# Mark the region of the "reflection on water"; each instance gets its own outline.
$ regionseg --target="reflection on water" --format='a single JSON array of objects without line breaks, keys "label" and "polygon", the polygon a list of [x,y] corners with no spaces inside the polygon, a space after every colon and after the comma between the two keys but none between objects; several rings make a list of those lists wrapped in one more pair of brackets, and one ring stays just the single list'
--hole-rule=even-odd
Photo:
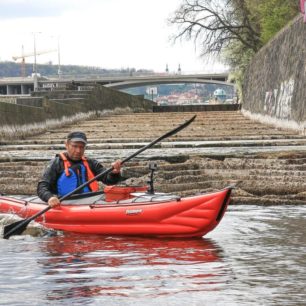
[{"label": "reflection on water", "polygon": [[306,207],[275,207],[240,206],[230,207],[219,227],[203,239],[183,240],[88,236],[69,234],[47,237],[17,236],[9,240],[0,239],[0,281],[1,305],[154,305],[298,305],[305,305],[306,297],[304,288],[306,284]]},{"label": "reflection on water", "polygon": [[[96,236],[84,240],[84,236],[74,235],[68,235],[64,237],[57,237],[42,245],[42,250],[47,256],[37,262],[44,267],[46,275],[52,275],[57,288],[49,292],[48,299],[53,300],[100,296],[116,296],[120,297],[137,296],[143,296],[150,299],[157,296],[173,294],[185,289],[185,283],[190,283],[194,290],[202,290],[221,280],[215,277],[223,274],[224,265],[222,265],[220,248],[210,240],[165,240],[130,238],[103,238]],[[204,269],[206,264],[208,268]]]}]

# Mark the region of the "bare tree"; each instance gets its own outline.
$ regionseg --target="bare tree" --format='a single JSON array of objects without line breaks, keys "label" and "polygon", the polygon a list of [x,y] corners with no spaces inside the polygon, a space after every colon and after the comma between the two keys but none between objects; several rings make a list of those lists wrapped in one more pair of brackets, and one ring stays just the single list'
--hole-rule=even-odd
[{"label": "bare tree", "polygon": [[[232,44],[239,44],[246,50],[251,50],[255,53],[261,46],[259,27],[254,16],[250,13],[248,4],[251,0],[183,0],[181,6],[176,10],[174,14],[169,20],[170,23],[178,26],[178,33],[171,38],[174,40],[181,39],[194,40],[195,44],[200,46],[202,56],[206,54],[218,54]],[[253,0],[253,5],[255,1],[257,0]]]}]

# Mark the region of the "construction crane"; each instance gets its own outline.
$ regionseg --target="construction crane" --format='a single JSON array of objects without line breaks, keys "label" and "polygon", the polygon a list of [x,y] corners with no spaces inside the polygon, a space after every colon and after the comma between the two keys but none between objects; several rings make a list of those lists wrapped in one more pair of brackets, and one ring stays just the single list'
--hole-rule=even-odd
[{"label": "construction crane", "polygon": [[[24,53],[24,48],[22,44],[22,51],[21,55],[15,56],[12,57],[14,61],[21,59],[21,76],[24,77],[26,76],[25,65],[25,59],[26,57],[30,57],[35,56],[35,52],[29,53]],[[36,51],[36,56],[39,55],[45,54],[58,51],[56,50],[58,49],[50,49],[48,50]]]}]

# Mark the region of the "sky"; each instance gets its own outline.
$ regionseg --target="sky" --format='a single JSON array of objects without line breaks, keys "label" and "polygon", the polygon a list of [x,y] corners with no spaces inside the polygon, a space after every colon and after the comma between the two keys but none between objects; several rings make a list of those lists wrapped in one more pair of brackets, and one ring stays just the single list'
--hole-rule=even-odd
[{"label": "sky", "polygon": [[[31,55],[25,58],[26,63],[34,63],[34,35],[36,44],[36,53],[44,53],[37,56],[37,63],[46,63],[50,61],[58,65],[58,45],[60,50],[60,64],[82,65],[110,69],[132,68],[139,69],[148,69],[163,73],[168,65],[169,71],[175,73],[180,65],[183,73],[214,73],[226,71],[224,66],[199,57],[200,50],[195,46],[194,42],[183,41],[171,42],[170,37],[177,32],[176,27],[169,24],[168,19],[179,7],[183,0],[0,0],[0,61],[13,61],[12,56],[21,56],[23,45],[24,53]],[[15,61],[20,63],[20,58]]]}]

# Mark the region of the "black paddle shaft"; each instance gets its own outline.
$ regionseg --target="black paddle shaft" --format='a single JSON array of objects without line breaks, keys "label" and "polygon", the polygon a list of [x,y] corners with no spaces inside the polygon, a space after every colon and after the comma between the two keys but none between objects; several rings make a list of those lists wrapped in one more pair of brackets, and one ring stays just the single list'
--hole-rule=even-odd
[{"label": "black paddle shaft", "polygon": [[[51,206],[47,206],[46,208],[30,217],[26,219],[18,221],[4,227],[3,238],[6,239],[15,234],[16,235],[21,234],[25,230],[27,226],[30,222],[43,214],[52,208]],[[197,115],[195,115],[184,123],[163,135],[153,141],[147,145],[141,148],[129,156],[125,158],[120,163],[123,164],[157,143],[162,140],[175,134],[186,127],[192,122],[193,122]],[[86,182],[67,194],[60,198],[59,197],[59,201],[61,202],[68,198],[75,193],[81,190],[88,185],[99,178],[111,172],[114,169],[111,167],[102,172],[93,178]]]}]

